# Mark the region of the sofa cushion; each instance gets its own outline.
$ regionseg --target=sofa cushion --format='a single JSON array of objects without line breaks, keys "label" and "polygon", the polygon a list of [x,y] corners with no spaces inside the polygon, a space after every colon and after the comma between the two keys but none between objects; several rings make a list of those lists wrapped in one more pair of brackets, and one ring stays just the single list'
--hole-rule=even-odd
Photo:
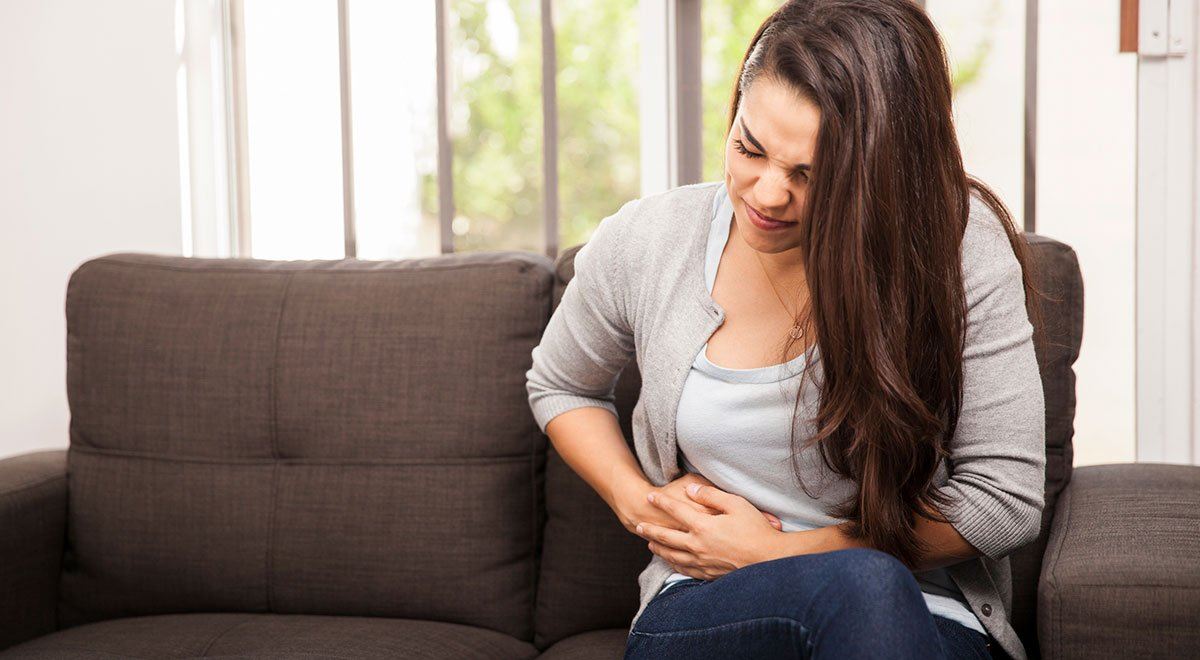
[{"label": "sofa cushion", "polygon": [[628,634],[627,627],[586,632],[566,638],[556,643],[538,656],[538,660],[610,660],[623,657]]},{"label": "sofa cushion", "polygon": [[1046,658],[1139,657],[1200,658],[1200,500],[1200,466],[1153,463],[1091,465],[1078,468],[1058,504],[1041,573],[1038,624],[1042,655]]},{"label": "sofa cushion", "polygon": [[25,453],[0,459],[0,586],[0,648],[55,630],[57,597],[63,555],[67,499],[67,471],[66,451],[60,448]]},{"label": "sofa cushion", "polygon": [[68,539],[59,609],[62,626],[123,616],[204,610],[402,617],[477,625],[531,641],[542,466],[546,444],[527,405],[524,374],[549,314],[553,278],[550,259],[522,252],[492,252],[387,262],[196,259],[125,253],[86,261],[70,278],[67,301],[70,425]]},{"label": "sofa cushion", "polygon": [[416,620],[363,617],[217,613],[196,613],[130,617],[82,625],[43,636],[0,652],[0,659],[45,658],[107,660],[113,658],[219,658],[223,657],[286,658],[308,657],[516,659],[537,657],[537,650],[530,644],[495,631],[458,624]]},{"label": "sofa cushion", "polygon": [[1036,276],[1035,284],[1046,296],[1041,302],[1045,324],[1046,343],[1037,347],[1037,357],[1041,370],[1046,412],[1046,482],[1040,535],[1036,540],[1012,553],[1010,560],[1013,577],[1013,608],[1011,623],[1027,649],[1037,649],[1037,588],[1042,559],[1058,497],[1071,478],[1076,400],[1074,364],[1080,353],[1083,329],[1084,295],[1082,276],[1076,253],[1069,245],[1043,235],[1027,232],[1024,236],[1034,256]]}]

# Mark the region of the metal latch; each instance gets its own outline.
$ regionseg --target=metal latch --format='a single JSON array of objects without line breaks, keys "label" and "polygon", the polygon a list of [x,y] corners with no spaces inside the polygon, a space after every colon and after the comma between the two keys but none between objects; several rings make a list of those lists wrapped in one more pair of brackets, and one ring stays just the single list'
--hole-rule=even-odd
[{"label": "metal latch", "polygon": [[1162,57],[1183,56],[1188,52],[1194,42],[1195,8],[1195,0],[1140,0],[1138,16],[1138,51],[1140,55]]}]

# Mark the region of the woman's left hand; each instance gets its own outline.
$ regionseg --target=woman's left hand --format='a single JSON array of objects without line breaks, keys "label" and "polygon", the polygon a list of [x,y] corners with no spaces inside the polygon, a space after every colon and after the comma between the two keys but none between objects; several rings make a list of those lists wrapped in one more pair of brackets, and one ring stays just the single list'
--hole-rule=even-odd
[{"label": "woman's left hand", "polygon": [[771,555],[770,549],[780,541],[784,532],[776,529],[753,504],[744,498],[712,486],[695,484],[686,489],[691,499],[721,512],[715,515],[701,512],[676,499],[661,493],[653,493],[652,503],[678,521],[680,530],[642,522],[635,533],[649,541],[649,549],[667,561],[676,571],[695,578],[710,580],[743,566],[759,562]]}]

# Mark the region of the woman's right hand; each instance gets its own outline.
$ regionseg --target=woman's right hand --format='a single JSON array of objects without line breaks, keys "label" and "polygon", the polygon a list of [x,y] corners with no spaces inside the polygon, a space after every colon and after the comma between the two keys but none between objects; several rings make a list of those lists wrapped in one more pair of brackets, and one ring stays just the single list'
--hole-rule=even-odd
[{"label": "woman's right hand", "polygon": [[[711,481],[701,475],[685,471],[682,476],[661,487],[648,486],[644,481],[617,483],[614,495],[619,517],[624,527],[629,531],[636,534],[635,528],[638,523],[647,522],[661,526],[677,529],[678,522],[659,508],[646,500],[647,493],[653,492],[665,494],[684,503],[699,512],[717,516],[720,512],[695,501],[684,490],[693,483],[716,487]],[[782,522],[771,513],[762,510],[763,515],[773,527],[782,532]]]}]

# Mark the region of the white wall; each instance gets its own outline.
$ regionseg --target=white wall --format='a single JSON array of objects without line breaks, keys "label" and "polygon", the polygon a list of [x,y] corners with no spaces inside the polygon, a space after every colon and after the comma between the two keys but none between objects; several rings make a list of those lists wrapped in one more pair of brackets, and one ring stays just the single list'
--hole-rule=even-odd
[{"label": "white wall", "polygon": [[1119,2],[1070,1],[1040,3],[1041,51],[1039,75],[1038,232],[1070,244],[1078,255],[1085,288],[1084,332],[1081,353],[1075,365],[1078,402],[1075,427],[1075,465],[1136,462],[1135,333],[1135,290],[1137,54],[1118,52]]},{"label": "white wall", "polygon": [[65,289],[70,272],[84,260],[113,251],[138,251],[177,254],[181,252],[180,176],[176,95],[175,5],[167,0],[123,0],[117,3],[88,0],[5,0],[0,3],[0,241],[6,256],[0,263],[0,364],[0,457],[41,449],[67,447],[69,414],[65,389]]}]

